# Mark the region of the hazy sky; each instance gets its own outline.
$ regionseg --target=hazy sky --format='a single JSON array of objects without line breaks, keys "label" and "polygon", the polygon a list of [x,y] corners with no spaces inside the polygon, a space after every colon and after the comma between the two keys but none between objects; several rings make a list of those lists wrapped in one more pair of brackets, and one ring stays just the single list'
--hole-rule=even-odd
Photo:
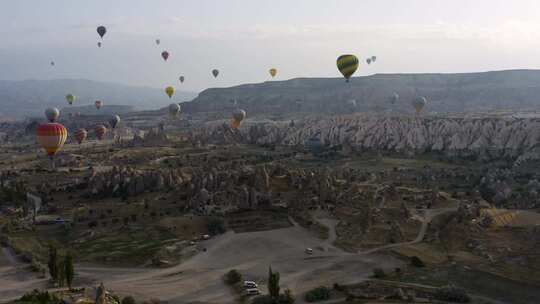
[{"label": "hazy sky", "polygon": [[[255,0],[0,0],[0,79],[27,79],[82,78],[156,87],[162,87],[171,84],[180,89],[198,91],[208,87],[227,86],[250,82],[261,82],[269,79],[268,69],[275,66],[279,71],[277,79],[299,77],[339,77],[334,61],[340,53],[353,53],[363,59],[371,55],[378,55],[377,65],[362,65],[358,76],[382,72],[464,72],[521,68],[540,68],[540,1],[534,0]],[[95,28],[104,24],[108,30],[101,49],[95,45],[100,40]],[[166,63],[159,57],[162,50],[168,50],[171,55]],[[222,72],[216,81],[209,71],[216,67]],[[186,82],[181,86],[177,78],[185,74]],[[155,45],[155,38],[161,39],[161,45]],[[50,66],[51,59],[57,63],[55,67]]]}]

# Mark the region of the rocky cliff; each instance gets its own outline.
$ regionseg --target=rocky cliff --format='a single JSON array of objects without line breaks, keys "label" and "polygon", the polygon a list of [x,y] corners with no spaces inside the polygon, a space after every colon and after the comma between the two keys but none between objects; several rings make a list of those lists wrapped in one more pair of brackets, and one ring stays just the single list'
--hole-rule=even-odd
[{"label": "rocky cliff", "polygon": [[483,157],[488,159],[506,157],[518,160],[523,159],[538,158],[540,147],[540,119],[534,118],[511,119],[497,118],[432,118],[390,117],[362,115],[346,115],[312,119],[294,125],[286,124],[260,124],[246,125],[241,128],[239,135],[226,137],[227,132],[235,132],[223,126],[218,126],[206,131],[200,131],[200,137],[219,138],[218,134],[224,134],[223,138],[236,138],[246,142],[262,144],[295,145],[308,145],[316,137],[324,146],[333,146],[342,145],[351,147],[358,150],[380,150],[404,152],[412,151],[418,153],[429,151],[439,152],[449,155],[471,155]]},{"label": "rocky cliff", "polygon": [[[413,113],[411,102],[417,95],[426,96],[428,103],[424,112],[459,112],[482,111],[502,109],[540,109],[540,70],[511,70],[479,73],[445,74],[378,74],[370,76],[353,78],[348,84],[341,78],[301,78],[282,81],[273,81],[256,84],[247,84],[229,88],[209,89],[202,92],[191,102],[182,104],[184,112],[222,112],[226,117],[236,104],[247,111],[249,116],[264,115],[268,116],[288,114],[293,112],[330,113],[344,113],[374,111],[387,111],[403,113]],[[398,93],[399,99],[393,104],[392,97],[394,92]]]}]

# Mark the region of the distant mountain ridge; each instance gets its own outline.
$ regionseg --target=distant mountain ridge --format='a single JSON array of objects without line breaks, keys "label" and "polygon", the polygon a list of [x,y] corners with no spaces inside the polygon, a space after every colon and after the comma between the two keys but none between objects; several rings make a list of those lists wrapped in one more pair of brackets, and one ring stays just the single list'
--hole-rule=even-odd
[{"label": "distant mountain ridge", "polygon": [[[352,78],[348,84],[341,78],[300,78],[282,81],[272,81],[256,84],[247,84],[229,88],[209,89],[202,92],[191,102],[183,106],[186,110],[197,111],[217,111],[233,108],[235,103],[250,114],[304,112],[341,114],[345,113],[369,111],[388,111],[412,114],[414,110],[410,102],[417,96],[424,96],[429,100],[424,112],[451,113],[473,111],[486,111],[504,109],[540,109],[540,70],[507,70],[490,72],[445,74],[377,74],[369,76]],[[394,105],[390,102],[394,92],[399,93],[399,99]]]},{"label": "distant mountain ridge", "polygon": [[132,106],[135,110],[156,109],[163,107],[172,102],[181,102],[190,100],[198,94],[191,92],[177,91],[172,99],[169,99],[161,89],[125,85],[121,84],[80,79],[57,79],[53,80],[24,80],[20,81],[0,80],[0,116],[23,117],[42,115],[44,108],[54,106],[60,108],[69,107],[64,97],[69,93],[77,96],[74,106],[94,105],[95,100],[102,100],[105,106],[110,105],[119,105]]}]

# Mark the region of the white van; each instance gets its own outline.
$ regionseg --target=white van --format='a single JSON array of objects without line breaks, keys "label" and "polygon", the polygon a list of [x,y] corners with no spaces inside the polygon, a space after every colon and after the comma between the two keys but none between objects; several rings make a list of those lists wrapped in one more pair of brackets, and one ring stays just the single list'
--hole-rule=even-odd
[{"label": "white van", "polygon": [[258,286],[254,281],[244,281],[243,287],[247,289],[251,289],[256,288],[254,289],[258,288]]},{"label": "white van", "polygon": [[258,295],[260,294],[260,290],[259,292],[258,288],[250,288],[245,290],[246,295],[250,296],[253,295]]},{"label": "white van", "polygon": [[305,251],[306,254],[313,254],[313,249],[311,248],[306,248]]}]

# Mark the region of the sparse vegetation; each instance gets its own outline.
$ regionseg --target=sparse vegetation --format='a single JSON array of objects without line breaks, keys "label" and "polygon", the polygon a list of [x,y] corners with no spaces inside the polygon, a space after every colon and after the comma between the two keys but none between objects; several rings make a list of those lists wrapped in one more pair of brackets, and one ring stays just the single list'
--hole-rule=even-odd
[{"label": "sparse vegetation", "polygon": [[469,303],[471,300],[470,296],[467,293],[465,289],[455,286],[451,285],[447,285],[439,288],[436,293],[435,296],[438,300],[454,302],[461,303]]},{"label": "sparse vegetation", "polygon": [[322,286],[311,290],[305,293],[304,297],[305,301],[310,302],[315,302],[319,301],[328,300],[330,297],[330,289],[326,287]]}]

